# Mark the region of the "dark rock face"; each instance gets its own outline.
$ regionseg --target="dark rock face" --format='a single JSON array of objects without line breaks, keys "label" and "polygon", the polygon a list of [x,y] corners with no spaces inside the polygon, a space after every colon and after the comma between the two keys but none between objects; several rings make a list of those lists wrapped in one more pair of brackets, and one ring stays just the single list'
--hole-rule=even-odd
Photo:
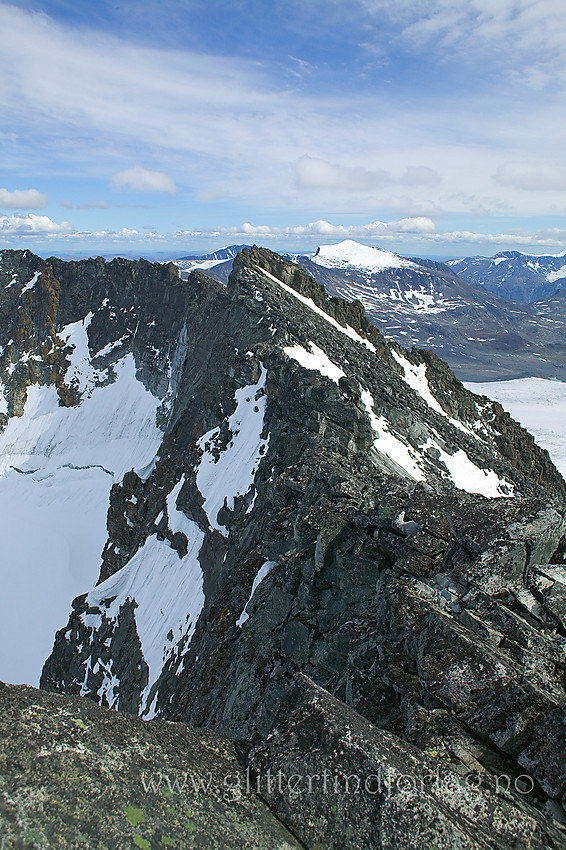
[{"label": "dark rock face", "polygon": [[[182,341],[186,315],[198,313],[214,290],[214,283],[208,279],[203,290],[196,275],[191,288],[182,283],[176,266],[116,259],[106,264],[102,258],[67,263],[54,258],[43,260],[28,252],[0,251],[0,276],[3,286],[0,296],[0,336],[2,347],[0,374],[8,404],[8,416],[21,415],[28,385],[56,384],[61,405],[72,406],[80,402],[75,388],[65,384],[63,378],[70,361],[65,357],[69,352],[58,333],[62,327],[84,319],[91,312],[93,317],[88,325],[88,338],[91,357],[116,343],[110,354],[97,361],[103,366],[111,366],[118,356],[132,351],[141,380],[156,396],[164,397],[167,386],[163,372],[168,360],[174,360],[178,341]],[[37,281],[29,287],[37,272]]]},{"label": "dark rock face", "polygon": [[50,694],[23,686],[0,685],[0,840],[3,848],[19,847],[60,850],[119,850],[165,848],[264,848],[268,850],[290,850],[301,846],[271,813],[265,804],[247,789],[246,777],[239,765],[232,745],[211,732],[156,720],[147,723],[128,715],[99,708],[87,700]]},{"label": "dark rock face", "polygon": [[[561,716],[565,709],[565,484],[545,452],[496,404],[470,394],[436,355],[389,344],[369,321],[361,304],[330,297],[304,270],[266,250],[253,247],[237,255],[227,289],[194,272],[185,284],[165,267],[115,261],[106,266],[95,260],[74,266],[48,261],[60,288],[55,327],[93,313],[89,328],[91,354],[125,336],[124,314],[140,316],[138,330],[128,342],[145,385],[164,402],[159,419],[164,441],[146,472],[129,472],[112,488],[99,584],[76,599],[67,625],[59,631],[40,680],[44,689],[77,695],[125,711],[209,727],[251,745],[268,735],[295,674],[303,673],[383,733],[383,740],[403,750],[398,765],[433,758],[443,770],[478,771],[488,784],[499,774],[529,777],[528,805],[562,818],[566,783]],[[449,836],[463,835],[461,846],[499,846],[469,844],[470,832],[437,801]],[[538,826],[527,833],[534,848]]]},{"label": "dark rock face", "polygon": [[425,754],[373,725],[304,677],[298,674],[282,706],[271,734],[249,754],[254,786],[277,814],[307,847],[405,850],[412,848],[465,848],[471,850],[482,848],[558,848],[566,846],[566,835],[548,823],[524,798],[524,776],[517,780],[501,776],[497,780],[475,772],[458,773],[441,764],[433,751]]}]

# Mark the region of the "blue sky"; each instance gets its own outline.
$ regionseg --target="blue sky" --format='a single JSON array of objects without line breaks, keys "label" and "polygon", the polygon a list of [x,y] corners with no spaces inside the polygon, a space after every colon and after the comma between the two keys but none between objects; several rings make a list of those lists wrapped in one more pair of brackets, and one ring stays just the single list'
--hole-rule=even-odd
[{"label": "blue sky", "polygon": [[254,242],[280,250],[298,251],[349,238],[410,255],[465,256],[515,249],[531,253],[566,252],[566,6],[562,0],[212,0],[112,0],[53,0],[46,2],[0,3],[0,247],[27,247],[41,254],[82,255],[114,253],[176,256],[207,251],[229,243]]}]

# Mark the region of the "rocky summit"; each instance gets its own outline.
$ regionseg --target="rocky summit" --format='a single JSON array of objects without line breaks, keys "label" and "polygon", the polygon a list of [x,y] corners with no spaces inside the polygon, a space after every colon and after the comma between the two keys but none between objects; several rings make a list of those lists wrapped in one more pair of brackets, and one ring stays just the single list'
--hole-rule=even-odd
[{"label": "rocky summit", "polygon": [[[469,393],[435,354],[388,342],[370,322],[361,303],[330,296],[305,270],[265,249],[252,247],[237,255],[226,287],[196,269],[185,282],[174,265],[100,259],[69,263],[6,250],[0,256],[0,370],[4,401],[0,447],[5,484],[15,498],[38,499],[62,535],[89,522],[83,546],[69,556],[84,581],[44,658],[40,696],[7,688],[0,693],[5,706],[24,700],[49,729],[78,710],[84,696],[100,742],[112,734],[109,709],[140,717],[115,720],[123,743],[129,723],[146,750],[156,729],[167,728],[167,742],[209,734],[233,740],[240,768],[252,780],[247,818],[264,820],[265,805],[288,831],[255,843],[243,833],[233,844],[165,832],[181,846],[424,848],[566,847],[565,651],[566,647],[566,485],[544,450],[496,403]],[[35,781],[9,748],[0,753],[6,802]],[[0,808],[0,834],[15,847],[28,826],[5,801]],[[45,805],[37,817],[43,831],[35,846],[51,845],[53,809]],[[139,833],[147,848],[164,846],[159,830]],[[17,711],[4,735],[21,737]],[[98,833],[92,846],[123,846]],[[42,756],[55,766],[58,751],[48,746]]]}]

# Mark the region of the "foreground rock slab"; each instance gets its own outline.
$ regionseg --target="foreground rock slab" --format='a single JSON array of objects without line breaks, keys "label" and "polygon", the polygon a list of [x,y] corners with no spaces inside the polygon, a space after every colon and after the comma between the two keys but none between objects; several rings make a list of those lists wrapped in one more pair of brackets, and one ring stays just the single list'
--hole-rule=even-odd
[{"label": "foreground rock slab", "polygon": [[40,850],[110,850],[170,848],[264,848],[268,850],[291,850],[300,846],[257,797],[246,790],[246,780],[237,763],[232,745],[210,732],[163,721],[145,722],[126,714],[100,708],[89,700],[46,693],[29,687],[0,684],[0,845],[3,850],[10,848],[36,848]]},{"label": "foreground rock slab", "polygon": [[270,736],[250,753],[250,762],[256,787],[276,814],[309,848],[379,850],[487,850],[566,848],[566,835],[526,802],[520,780],[507,783],[478,773],[458,774],[387,731],[379,729],[300,673],[294,680]]}]

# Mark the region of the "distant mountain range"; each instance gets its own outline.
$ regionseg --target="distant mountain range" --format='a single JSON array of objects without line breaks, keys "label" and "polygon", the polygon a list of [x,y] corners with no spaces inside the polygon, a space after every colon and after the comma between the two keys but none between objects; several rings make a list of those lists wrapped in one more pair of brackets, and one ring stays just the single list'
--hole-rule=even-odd
[{"label": "distant mountain range", "polygon": [[532,303],[549,298],[566,285],[566,254],[555,256],[550,255],[540,256],[522,254],[516,251],[500,252],[492,258],[475,257],[449,261],[447,265],[454,270],[456,274],[468,282],[482,285],[491,292],[502,297],[516,301]]},{"label": "distant mountain range", "polygon": [[[559,265],[566,267],[566,257],[530,257],[513,252],[488,260],[464,260],[445,263],[425,259],[407,258],[349,240],[321,248],[312,254],[288,256],[307,271],[333,295],[363,304],[370,319],[383,334],[404,346],[431,350],[448,362],[462,381],[499,380],[529,376],[566,380],[566,291],[560,288]],[[510,263],[530,269],[533,276],[538,267],[540,293],[547,292],[546,298],[531,303],[524,297],[513,300],[497,292],[497,269],[501,270],[502,279],[508,273]],[[226,283],[232,267],[232,258],[242,246],[229,246],[213,254],[175,260],[185,276],[190,268],[200,267],[219,282]],[[461,263],[468,269],[479,268],[482,263],[491,269],[493,276],[489,284],[470,279],[472,273],[459,271]]]}]

